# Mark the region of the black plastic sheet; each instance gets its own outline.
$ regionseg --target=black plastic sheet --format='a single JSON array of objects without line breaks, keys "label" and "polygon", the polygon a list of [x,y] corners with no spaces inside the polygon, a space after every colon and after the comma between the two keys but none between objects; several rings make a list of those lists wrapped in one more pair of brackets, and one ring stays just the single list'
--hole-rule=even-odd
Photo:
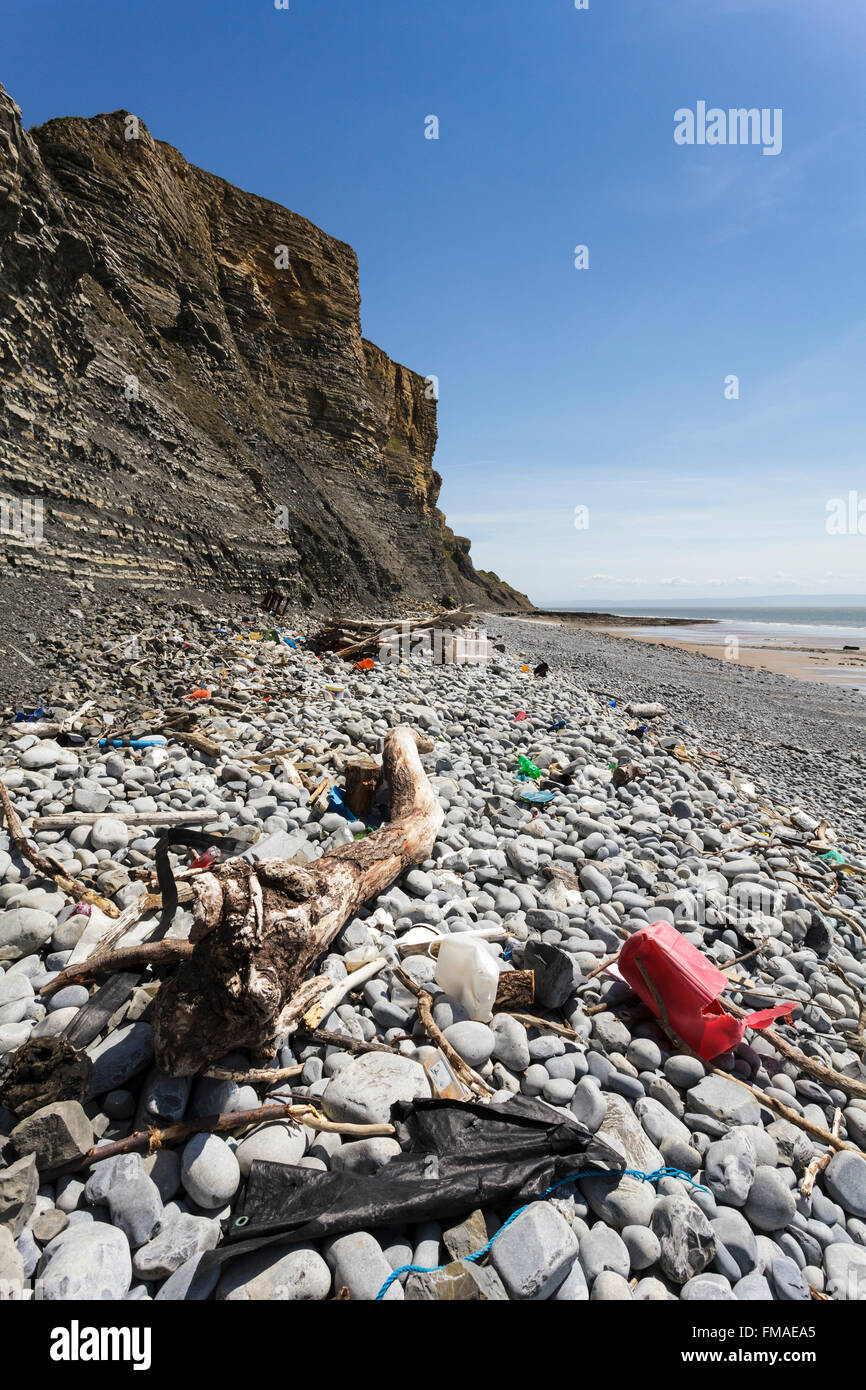
[{"label": "black plastic sheet", "polygon": [[624,1155],[574,1120],[568,1120],[544,1104],[520,1095],[500,1107],[445,1100],[426,1100],[394,1106],[393,1115],[404,1151],[374,1175],[315,1170],[260,1161],[253,1162],[243,1197],[226,1229],[226,1244],[202,1257],[199,1272],[270,1244],[304,1242],[389,1225],[461,1218],[477,1208],[512,1206],[541,1196],[554,1182],[589,1168],[615,1172],[624,1167]]}]

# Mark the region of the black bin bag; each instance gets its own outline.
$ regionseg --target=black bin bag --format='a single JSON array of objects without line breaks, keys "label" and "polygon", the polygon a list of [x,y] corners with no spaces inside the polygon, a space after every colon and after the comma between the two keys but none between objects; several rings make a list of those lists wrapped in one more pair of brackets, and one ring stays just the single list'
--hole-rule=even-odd
[{"label": "black bin bag", "polygon": [[202,1256],[198,1273],[271,1244],[308,1242],[348,1232],[464,1217],[477,1208],[514,1206],[541,1196],[555,1181],[586,1170],[620,1171],[625,1165],[623,1154],[575,1120],[569,1120],[544,1104],[519,1094],[501,1107],[438,1099],[395,1104],[392,1113],[403,1152],[374,1175],[322,1171],[261,1161],[252,1164],[245,1191],[225,1231],[226,1243]]}]

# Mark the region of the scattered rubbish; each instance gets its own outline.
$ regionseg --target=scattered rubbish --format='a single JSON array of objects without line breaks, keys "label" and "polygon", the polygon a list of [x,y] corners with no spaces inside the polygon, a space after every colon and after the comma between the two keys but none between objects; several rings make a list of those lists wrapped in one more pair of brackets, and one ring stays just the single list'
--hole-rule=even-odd
[{"label": "scattered rubbish", "polygon": [[495,959],[479,939],[461,932],[444,937],[438,955],[434,978],[444,991],[465,1009],[470,1019],[486,1023],[491,1019],[499,980],[499,972]]},{"label": "scattered rubbish", "polygon": [[375,663],[373,659],[369,657],[366,657],[357,662],[354,663],[354,669],[361,671],[367,671],[375,669]]},{"label": "scattered rubbish", "polygon": [[516,713],[514,717],[515,722],[520,722],[525,721],[527,717],[526,712],[521,710]]},{"label": "scattered rubbish", "polygon": [[617,703],[616,699],[612,699],[608,701],[609,707],[613,708],[617,708]]},{"label": "scattered rubbish", "polygon": [[634,781],[641,780],[646,776],[645,772],[636,764],[632,763],[613,765],[614,774],[612,779],[614,784],[617,788],[625,786]]},{"label": "scattered rubbish", "polygon": [[348,819],[352,819],[352,813],[344,800],[342,793],[335,787],[331,787],[328,793],[327,800],[328,809],[335,811],[344,816]]},{"label": "scattered rubbish", "polygon": [[13,722],[17,723],[26,722],[34,722],[42,719],[46,717],[46,713],[41,697],[38,707],[33,709],[26,709],[20,712],[16,713]]},{"label": "scattered rubbish", "polygon": [[104,738],[99,740],[99,747],[111,746],[116,748],[127,747],[134,749],[139,749],[155,747],[165,747],[168,741],[164,735],[149,735],[138,738],[118,738],[110,740]]},{"label": "scattered rubbish", "polygon": [[659,1018],[665,1018],[685,1044],[707,1060],[733,1049],[743,1040],[747,1028],[762,1030],[797,1007],[795,1001],[737,1018],[726,1012],[718,996],[730,986],[730,980],[670,923],[660,921],[636,931],[621,948],[617,964],[608,967],[608,972],[624,980]]},{"label": "scattered rubbish", "polygon": [[189,867],[192,869],[202,869],[210,867],[219,857],[219,850],[212,846],[192,862]]},{"label": "scattered rubbish", "polygon": [[545,804],[554,799],[556,794],[552,791],[548,790],[543,790],[536,787],[525,787],[518,792],[518,799],[536,804]]},{"label": "scattered rubbish", "polygon": [[404,1225],[461,1216],[479,1207],[504,1208],[518,1199],[533,1200],[549,1190],[556,1181],[574,1177],[575,1167],[611,1176],[624,1166],[623,1154],[603,1139],[530,1097],[519,1095],[500,1106],[450,1100],[420,1100],[412,1104],[397,1102],[393,1111],[403,1152],[374,1175],[337,1171],[323,1172],[284,1164],[254,1163],[240,1207],[227,1233],[228,1244],[202,1256],[198,1273],[270,1244],[308,1242],[343,1232],[366,1231],[397,1222]]},{"label": "scattered rubbish", "polygon": [[210,699],[212,691],[204,688],[199,688],[194,690],[184,697],[186,699]]},{"label": "scattered rubbish", "polygon": [[435,1097],[439,1099],[447,1099],[459,1101],[466,1101],[471,1094],[456,1077],[441,1049],[437,1049],[437,1056],[434,1061],[425,1063],[424,1068]]},{"label": "scattered rubbish", "polygon": [[548,663],[541,661],[534,670],[534,677],[543,678],[547,676],[549,671],[549,667]]},{"label": "scattered rubbish", "polygon": [[831,849],[817,856],[823,861],[832,864],[843,865],[847,863],[845,855],[835,850]]},{"label": "scattered rubbish", "polygon": [[[383,646],[387,647],[394,660],[408,656],[415,648],[415,638],[417,634],[445,628],[465,628],[472,619],[472,611],[466,608],[459,608],[421,617],[407,618],[396,617],[388,621],[342,618],[335,618],[308,639],[315,653],[332,652],[346,659],[364,656],[380,657]],[[429,644],[429,635],[424,641],[425,646]]]},{"label": "scattered rubbish", "polygon": [[548,732],[557,732],[566,727],[567,724],[567,720],[563,719],[548,727]]},{"label": "scattered rubbish", "polygon": [[525,778],[538,779],[541,775],[541,770],[537,765],[524,755],[520,754],[518,760],[520,771]]},{"label": "scattered rubbish", "polygon": [[[388,1275],[378,1292],[374,1301],[382,1301],[391,1285],[405,1273],[427,1275],[435,1274],[445,1271],[458,1271],[462,1265],[477,1262],[484,1258],[498,1239],[533,1203],[525,1203],[512,1213],[479,1249],[463,1257],[460,1262],[451,1261],[445,1265],[425,1268],[415,1264],[400,1266]],[[629,1168],[616,1171],[616,1177],[631,1177],[653,1184],[667,1177],[677,1178],[704,1192],[711,1191],[683,1170],[667,1166],[649,1173]],[[608,1178],[612,1175],[604,1170],[590,1169],[574,1173],[554,1183],[534,1200],[542,1201],[560,1189],[576,1182],[588,1179]],[[425,1293],[424,1298],[452,1301],[451,1292],[445,1295],[438,1293]],[[494,1295],[490,1291],[474,1297],[482,1297],[487,1301]],[[467,1301],[471,1295],[464,1291],[458,1301]],[[502,1281],[500,1298],[507,1298]],[[410,1282],[407,1286],[407,1300],[411,1297]],[[478,1272],[479,1279],[485,1269]]]},{"label": "scattered rubbish", "polygon": [[530,670],[529,664],[525,664],[520,667],[522,673],[528,674]]}]

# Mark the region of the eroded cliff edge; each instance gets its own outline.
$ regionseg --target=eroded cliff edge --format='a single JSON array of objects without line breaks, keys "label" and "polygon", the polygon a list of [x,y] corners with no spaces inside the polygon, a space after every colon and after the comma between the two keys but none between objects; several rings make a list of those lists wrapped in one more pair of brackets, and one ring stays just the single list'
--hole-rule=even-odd
[{"label": "eroded cliff edge", "polygon": [[256,590],[272,584],[295,602],[373,607],[417,600],[466,601],[515,609],[529,602],[495,577],[473,569],[467,540],[454,536],[436,505],[441,479],[431,465],[437,437],[436,407],[422,378],[362,338],[356,253],[298,215],[198,169],[124,113],[54,120],[25,133],[18,108],[0,86],[0,487],[4,494],[44,498],[44,541],[39,546],[2,546],[6,576],[46,575],[129,584],[160,592],[176,584]]}]

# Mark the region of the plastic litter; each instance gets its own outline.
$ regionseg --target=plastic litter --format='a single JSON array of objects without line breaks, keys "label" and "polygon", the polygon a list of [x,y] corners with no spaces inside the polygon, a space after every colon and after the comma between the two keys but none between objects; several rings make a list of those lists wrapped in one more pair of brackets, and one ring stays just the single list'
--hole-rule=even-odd
[{"label": "plastic litter", "polygon": [[525,721],[526,717],[527,717],[526,712],[521,710],[515,714],[515,722],[520,722]]},{"label": "plastic litter", "polygon": [[549,671],[549,667],[548,663],[541,661],[536,667],[533,673],[535,677],[543,678],[547,676]]},{"label": "plastic litter", "polygon": [[354,664],[354,669],[361,671],[373,670],[375,667],[375,663],[373,659],[367,656]]},{"label": "plastic litter", "polygon": [[199,1274],[255,1249],[282,1242],[302,1243],[345,1232],[368,1230],[398,1222],[406,1225],[463,1216],[478,1207],[508,1208],[514,1201],[531,1201],[577,1171],[599,1169],[599,1176],[615,1177],[624,1164],[623,1155],[600,1135],[590,1135],[583,1126],[530,1097],[519,1095],[500,1106],[450,1100],[425,1100],[395,1105],[392,1110],[403,1152],[375,1174],[315,1170],[258,1160],[253,1163],[240,1207],[226,1233],[227,1243],[201,1257]]},{"label": "plastic litter", "polygon": [[621,949],[617,965],[608,967],[608,972],[624,980],[659,1018],[659,1008],[638,966],[640,962],[653,984],[666,1010],[670,1024],[683,1041],[706,1061],[737,1046],[743,1039],[747,1028],[762,1030],[797,1007],[795,1001],[753,1013],[741,1019],[727,1013],[718,997],[730,984],[729,979],[669,923],[660,921],[641,929],[628,939]]},{"label": "plastic litter", "polygon": [[492,955],[478,939],[455,933],[444,938],[439,951],[434,978],[439,985],[464,1008],[471,1019],[486,1023],[491,1019],[499,981],[499,971]]},{"label": "plastic litter", "polygon": [[518,799],[535,804],[545,804],[554,799],[556,793],[550,790],[543,790],[534,786],[529,786],[521,789],[518,794]]},{"label": "plastic litter", "polygon": [[17,723],[26,722],[35,722],[42,719],[47,715],[43,705],[42,699],[40,697],[38,708],[26,710],[16,713],[13,722]]},{"label": "plastic litter", "polygon": [[556,732],[566,727],[567,721],[564,719],[555,723],[548,728],[548,732]]},{"label": "plastic litter", "polygon": [[[654,1184],[664,1177],[676,1177],[703,1191],[710,1191],[684,1171],[673,1167],[664,1167],[649,1173],[632,1169],[621,1170],[616,1176],[628,1176]],[[381,1301],[392,1283],[405,1273],[434,1273],[449,1268],[449,1264],[429,1268],[413,1264],[399,1267],[386,1278],[374,1301]],[[501,1234],[532,1204],[526,1202],[510,1215],[493,1235],[480,1249],[464,1257],[468,1261],[474,1262],[483,1258]],[[562,1187],[581,1180],[602,1177],[610,1177],[609,1173],[599,1170],[586,1170],[568,1176],[551,1185],[537,1200],[544,1200],[555,1191]]]},{"label": "plastic litter", "polygon": [[199,688],[194,690],[184,697],[186,699],[210,699],[212,691],[204,688]]},{"label": "plastic litter", "polygon": [[541,775],[541,771],[536,764],[520,753],[518,760],[520,771],[525,778],[538,779]]},{"label": "plastic litter", "polygon": [[338,788],[332,787],[328,793],[327,802],[328,807],[349,819],[355,819],[354,815],[347,806],[341,793]]},{"label": "plastic litter", "polygon": [[154,734],[131,739],[119,738],[110,741],[106,739],[99,739],[99,747],[111,746],[117,748],[126,747],[137,749],[166,746],[168,740],[165,736]]}]

